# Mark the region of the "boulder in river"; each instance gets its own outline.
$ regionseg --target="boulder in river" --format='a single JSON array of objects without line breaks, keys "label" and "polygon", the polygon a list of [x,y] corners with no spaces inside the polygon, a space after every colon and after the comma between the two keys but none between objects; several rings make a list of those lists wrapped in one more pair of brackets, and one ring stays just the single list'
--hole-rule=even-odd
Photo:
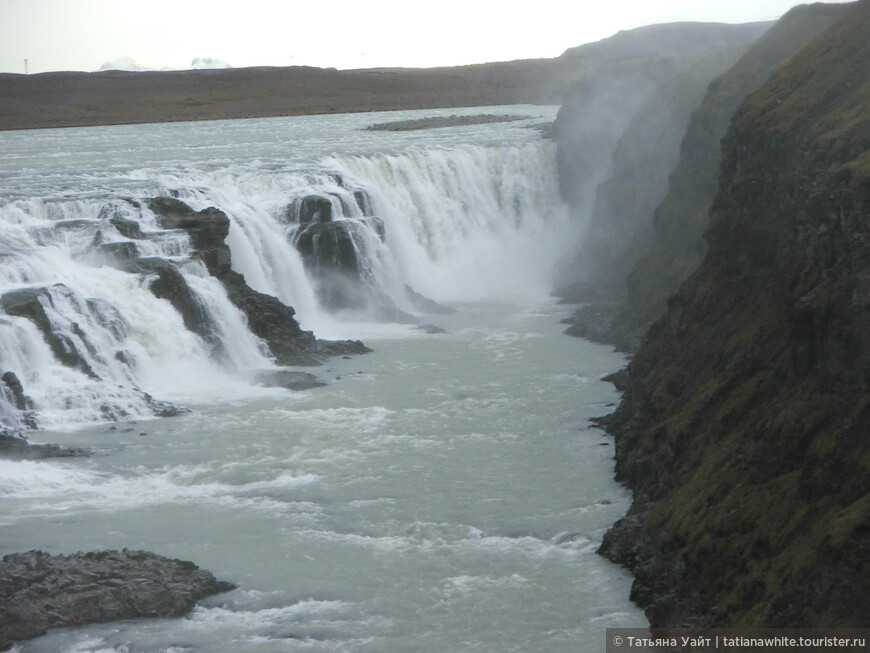
[{"label": "boulder in river", "polygon": [[0,459],[23,460],[35,460],[49,458],[84,457],[90,455],[86,450],[77,448],[69,448],[54,444],[32,444],[21,433],[8,429],[0,429]]},{"label": "boulder in river", "polygon": [[275,371],[266,371],[259,373],[255,376],[255,381],[259,384],[268,387],[279,387],[296,391],[300,391],[328,385],[312,374],[307,372],[287,370],[277,370]]},{"label": "boulder in river", "polygon": [[133,618],[180,617],[190,611],[197,601],[209,596],[235,589],[233,585],[216,579],[210,572],[199,569],[194,563],[165,557],[149,552],[124,549],[53,556],[40,550],[6,555],[0,563],[0,650],[8,650],[17,641],[38,637],[51,628],[77,626]]}]

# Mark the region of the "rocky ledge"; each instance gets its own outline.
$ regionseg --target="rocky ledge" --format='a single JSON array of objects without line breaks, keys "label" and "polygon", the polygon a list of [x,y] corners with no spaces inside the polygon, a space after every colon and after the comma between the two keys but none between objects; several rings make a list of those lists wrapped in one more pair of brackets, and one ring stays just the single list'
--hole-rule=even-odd
[{"label": "rocky ledge", "polygon": [[209,596],[235,589],[233,585],[217,580],[210,572],[199,569],[194,563],[164,557],[153,553],[125,549],[67,555],[53,555],[38,551],[6,555],[0,564],[0,650],[8,650],[15,642],[43,635],[51,628],[77,626],[131,618],[154,617],[179,617],[190,611],[197,601]]}]

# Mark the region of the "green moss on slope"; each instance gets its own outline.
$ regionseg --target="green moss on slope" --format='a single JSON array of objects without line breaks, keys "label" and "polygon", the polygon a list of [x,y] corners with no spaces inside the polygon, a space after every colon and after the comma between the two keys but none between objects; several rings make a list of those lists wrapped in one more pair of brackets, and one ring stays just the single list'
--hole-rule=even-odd
[{"label": "green moss on slope", "polygon": [[617,437],[617,473],[636,493],[632,511],[606,536],[603,552],[632,567],[637,579],[634,594],[656,626],[867,626],[870,565],[870,188],[865,174],[870,147],[870,1],[850,5],[847,15],[796,56],[738,110],[724,143],[720,188],[710,216],[709,249],[700,267],[668,302],[667,314],[654,324],[629,367],[628,393],[609,424]]}]

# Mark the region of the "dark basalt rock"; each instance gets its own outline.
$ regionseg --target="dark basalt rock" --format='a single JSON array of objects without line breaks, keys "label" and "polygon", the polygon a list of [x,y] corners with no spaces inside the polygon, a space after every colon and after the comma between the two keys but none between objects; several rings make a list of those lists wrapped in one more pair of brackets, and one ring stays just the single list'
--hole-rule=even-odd
[{"label": "dark basalt rock", "polygon": [[[21,433],[7,429],[0,429],[0,458],[16,460],[36,460],[50,458],[77,457],[85,457],[90,455],[88,451],[78,448],[69,448],[54,444],[32,444]],[[0,586],[0,593],[2,593],[2,586]]]},{"label": "dark basalt rock", "polygon": [[29,429],[36,429],[38,425],[32,399],[26,395],[22,383],[14,372],[8,370],[0,378],[2,385],[0,388],[0,393],[6,394],[7,399],[11,399],[11,403],[20,413],[21,424]]},{"label": "dark basalt rock", "polygon": [[136,221],[131,219],[119,217],[112,217],[109,221],[121,235],[127,238],[136,240],[145,239],[146,236],[142,233],[140,224]]},{"label": "dark basalt rock", "polygon": [[110,260],[125,268],[129,268],[132,261],[135,261],[139,256],[139,251],[138,247],[135,243],[128,241],[120,241],[116,242],[104,243],[98,245],[98,251]]},{"label": "dark basalt rock", "polygon": [[218,580],[209,572],[198,568],[194,563],[167,558],[152,552],[121,550],[57,555],[36,551],[6,555],[0,564],[0,650],[8,650],[15,642],[40,636],[52,628],[77,626],[133,618],[180,617],[190,611],[198,601],[209,596],[235,589],[233,585]]},{"label": "dark basalt rock", "polygon": [[32,401],[24,392],[23,386],[15,373],[7,370],[0,379],[8,388],[14,400],[15,406],[21,411],[32,409],[33,405]]},{"label": "dark basalt rock", "polygon": [[220,345],[214,331],[211,319],[177,268],[171,264],[167,262],[155,268],[157,278],[151,283],[150,288],[152,292],[156,297],[168,300],[182,317],[185,327],[189,330],[197,334],[214,349]]},{"label": "dark basalt rock", "polygon": [[371,318],[382,321],[414,324],[418,321],[414,316],[398,308],[394,300],[377,287],[367,266],[366,254],[363,250],[366,246],[365,232],[372,230],[382,241],[385,236],[383,221],[373,216],[361,219],[346,219],[323,223],[313,223],[302,225],[293,237],[293,243],[302,256],[305,267],[316,280],[317,292],[323,305],[332,310],[355,310],[367,312]]},{"label": "dark basalt rock", "polygon": [[291,390],[300,391],[328,385],[309,372],[305,372],[286,370],[280,370],[278,371],[270,371],[258,373],[255,377],[256,383],[269,387],[279,387]]},{"label": "dark basalt rock", "polygon": [[137,391],[148,406],[153,415],[157,417],[173,417],[190,413],[191,409],[183,407],[161,400],[156,399],[148,393],[138,390]]},{"label": "dark basalt rock", "polygon": [[352,229],[359,227],[354,221],[344,220],[335,222],[325,222],[310,223],[299,229],[293,243],[302,256],[306,266],[316,274],[326,271],[337,271],[355,278],[360,276],[362,272],[359,258],[354,242]]},{"label": "dark basalt rock", "polygon": [[[252,333],[266,342],[277,363],[281,365],[318,365],[323,357],[318,353],[316,340],[312,332],[302,330],[295,318],[295,310],[275,297],[256,291],[249,286],[242,275],[232,270],[230,251],[224,240],[229,233],[229,218],[220,210],[211,207],[195,213],[185,202],[169,197],[159,197],[149,200],[148,205],[161,219],[164,227],[184,229],[189,233],[197,251],[197,256],[203,260],[211,274],[223,283],[230,301],[244,313]],[[157,291],[178,303],[186,324],[190,323],[196,329],[207,330],[208,325],[201,320],[191,302],[194,298],[182,288],[177,276],[170,272],[164,272],[161,280],[158,267]]]},{"label": "dark basalt rock", "polygon": [[867,62],[870,58],[870,2],[843,4],[844,15],[741,104],[723,141],[719,189],[711,210],[707,253],[700,266],[668,301],[666,313],[653,324],[620,381],[626,391],[621,405],[605,422],[616,441],[616,478],[632,488],[633,506],[605,537],[601,552],[630,569],[635,577],[632,595],[656,627],[866,627],[870,592],[870,474],[867,455],[870,424],[870,130]]},{"label": "dark basalt rock", "polygon": [[340,356],[348,356],[359,355],[372,352],[372,350],[359,340],[328,340],[318,339],[316,344],[317,348],[317,354],[320,359],[325,359]]},{"label": "dark basalt rock", "polygon": [[225,241],[229,231],[229,218],[224,212],[212,207],[195,212],[185,203],[177,199],[169,197],[158,197],[148,200],[148,206],[160,219],[162,226],[167,229],[183,229],[188,233],[199,255],[212,275],[219,276],[230,271],[230,251]]},{"label": "dark basalt rock", "polygon": [[352,191],[352,193],[356,205],[360,208],[364,216],[371,217],[374,215],[370,196],[365,190],[359,189]]},{"label": "dark basalt rock", "polygon": [[[26,288],[8,292],[0,297],[0,306],[6,314],[26,318],[30,320],[39,328],[54,354],[62,364],[79,370],[95,380],[99,378],[77,349],[73,341],[63,333],[55,331],[47,314],[42,302],[52,303],[51,293],[45,288]],[[68,290],[63,284],[58,284],[54,287]]]},{"label": "dark basalt rock", "polygon": [[370,131],[405,131],[484,124],[527,120],[525,116],[510,115],[476,114],[477,115],[462,115],[436,116],[418,119],[397,121],[370,125],[366,129]]},{"label": "dark basalt rock", "polygon": [[246,315],[250,331],[267,343],[273,356],[280,365],[318,365],[320,361],[316,354],[316,340],[312,332],[302,330],[295,318],[295,310],[274,297],[254,290],[247,285],[243,275],[230,271],[220,277],[227,291],[229,299]]},{"label": "dark basalt rock", "polygon": [[322,223],[326,223],[331,222],[333,218],[332,209],[332,203],[329,198],[318,195],[309,195],[295,201],[288,208],[287,216],[289,221],[301,224]]}]

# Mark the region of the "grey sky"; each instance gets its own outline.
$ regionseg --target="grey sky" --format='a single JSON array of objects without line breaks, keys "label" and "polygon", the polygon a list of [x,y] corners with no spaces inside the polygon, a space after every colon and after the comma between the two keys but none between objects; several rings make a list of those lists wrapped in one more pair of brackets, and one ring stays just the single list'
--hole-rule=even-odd
[{"label": "grey sky", "polygon": [[94,70],[104,63],[125,56],[149,68],[186,67],[194,57],[218,58],[236,67],[260,65],[306,65],[342,68],[389,66],[422,67],[557,56],[567,48],[603,38],[621,30],[653,23],[679,21],[745,22],[775,19],[800,2],[787,0],[535,0],[526,4],[467,0],[445,0],[417,3],[391,0],[345,1],[249,0],[232,2],[187,0],[0,0],[0,72],[24,72],[24,58],[28,59],[30,73],[58,70]]}]

